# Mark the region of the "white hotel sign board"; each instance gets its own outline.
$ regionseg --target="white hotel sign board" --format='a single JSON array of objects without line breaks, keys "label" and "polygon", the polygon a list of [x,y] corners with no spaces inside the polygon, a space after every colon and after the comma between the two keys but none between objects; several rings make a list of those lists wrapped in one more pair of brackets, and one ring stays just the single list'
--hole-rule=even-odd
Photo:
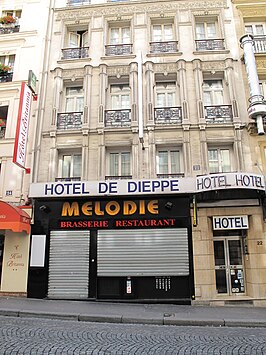
[{"label": "white hotel sign board", "polygon": [[248,221],[248,216],[246,215],[241,215],[239,216],[214,216],[213,219],[213,230],[224,230],[228,229],[232,230],[241,229],[247,229],[249,228]]},{"label": "white hotel sign board", "polygon": [[163,179],[127,180],[90,181],[55,182],[37,183],[30,184],[29,197],[33,198],[44,197],[56,198],[61,197],[108,196],[139,195],[147,194],[151,195],[166,194],[173,194],[196,193],[215,190],[240,189],[252,189],[265,191],[265,185],[264,176],[255,174],[245,173],[226,173],[222,174],[218,174],[204,175],[197,177]]}]

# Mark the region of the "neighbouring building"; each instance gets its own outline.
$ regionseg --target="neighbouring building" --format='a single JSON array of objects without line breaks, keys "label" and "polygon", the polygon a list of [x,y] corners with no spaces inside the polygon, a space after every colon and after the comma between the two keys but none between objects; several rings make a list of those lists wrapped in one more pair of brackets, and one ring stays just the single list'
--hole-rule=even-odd
[{"label": "neighbouring building", "polygon": [[32,160],[32,179],[29,195],[34,201],[34,221],[31,240],[31,263],[29,271],[28,297],[67,299],[128,300],[132,302],[158,302],[222,304],[244,302],[264,306],[266,299],[265,260],[265,237],[263,207],[265,192],[264,174],[255,163],[258,150],[258,137],[250,136],[245,69],[241,59],[243,54],[239,44],[239,24],[241,20],[231,2],[222,0],[206,1],[100,1],[56,0],[49,16],[50,28],[45,58],[45,75],[37,103],[36,116],[36,134]]},{"label": "neighbouring building", "polygon": [[[28,80],[29,71],[39,77],[42,71],[42,62],[44,50],[48,13],[47,0],[40,1],[2,0],[0,4],[0,200],[0,295],[27,295],[27,283],[29,256],[30,240],[31,207],[28,198],[28,192],[30,180],[31,155],[35,126],[35,116],[36,102],[33,101],[32,92],[25,84]],[[15,156],[20,156],[20,167],[13,162]]]}]

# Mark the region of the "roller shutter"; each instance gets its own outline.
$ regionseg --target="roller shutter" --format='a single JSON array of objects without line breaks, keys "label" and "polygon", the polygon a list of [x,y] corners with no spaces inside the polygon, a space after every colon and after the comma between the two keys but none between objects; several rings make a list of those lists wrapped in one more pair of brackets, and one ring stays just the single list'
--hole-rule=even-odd
[{"label": "roller shutter", "polygon": [[97,272],[97,276],[189,276],[188,236],[186,227],[177,229],[129,230],[102,230],[98,231],[97,262],[98,267]]},{"label": "roller shutter", "polygon": [[52,298],[69,299],[82,299],[88,297],[89,273],[89,231],[51,231],[50,240],[49,274],[48,285],[48,297]]}]

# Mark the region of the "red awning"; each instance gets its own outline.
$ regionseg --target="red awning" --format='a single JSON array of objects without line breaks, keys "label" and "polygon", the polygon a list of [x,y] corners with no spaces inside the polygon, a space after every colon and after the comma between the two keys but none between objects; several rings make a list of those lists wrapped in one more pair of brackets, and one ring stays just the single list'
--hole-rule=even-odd
[{"label": "red awning", "polygon": [[31,220],[28,214],[24,211],[18,207],[14,206],[2,201],[0,201],[0,229],[6,229],[11,230],[14,232],[20,232],[24,231],[28,233],[29,235],[30,231],[30,220]]}]

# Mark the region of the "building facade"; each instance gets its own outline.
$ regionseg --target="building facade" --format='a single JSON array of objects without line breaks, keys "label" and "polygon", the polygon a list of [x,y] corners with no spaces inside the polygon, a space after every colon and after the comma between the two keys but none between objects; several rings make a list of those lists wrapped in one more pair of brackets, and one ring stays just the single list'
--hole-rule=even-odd
[{"label": "building facade", "polygon": [[111,299],[139,301],[222,304],[239,301],[261,305],[265,304],[265,235],[262,203],[265,193],[264,176],[254,163],[256,153],[248,129],[249,119],[247,113],[245,78],[234,10],[230,2],[218,0],[209,2],[191,1],[71,1],[57,0],[50,15],[51,29],[47,51],[46,74],[38,102],[35,145],[33,149],[32,182],[30,186],[30,196],[34,201],[34,222],[32,229],[31,266],[29,270],[28,296],[73,299]]},{"label": "building facade", "polygon": [[[34,113],[36,106],[30,90],[22,89],[24,83],[28,81],[29,71],[33,71],[38,77],[42,69],[42,56],[48,16],[48,6],[45,1],[24,1],[16,0],[11,2],[3,0],[0,5],[0,200],[0,230],[0,278],[1,282],[0,295],[9,294],[27,295],[27,283],[30,241],[30,221],[31,209],[28,199],[28,192],[30,180],[31,154],[35,125]],[[20,152],[23,156],[24,169],[13,163],[14,151],[18,141],[17,128],[18,117],[23,117],[23,132],[25,138],[20,146]],[[27,108],[22,105],[22,90],[28,97]],[[28,129],[28,139],[26,134]]]}]

